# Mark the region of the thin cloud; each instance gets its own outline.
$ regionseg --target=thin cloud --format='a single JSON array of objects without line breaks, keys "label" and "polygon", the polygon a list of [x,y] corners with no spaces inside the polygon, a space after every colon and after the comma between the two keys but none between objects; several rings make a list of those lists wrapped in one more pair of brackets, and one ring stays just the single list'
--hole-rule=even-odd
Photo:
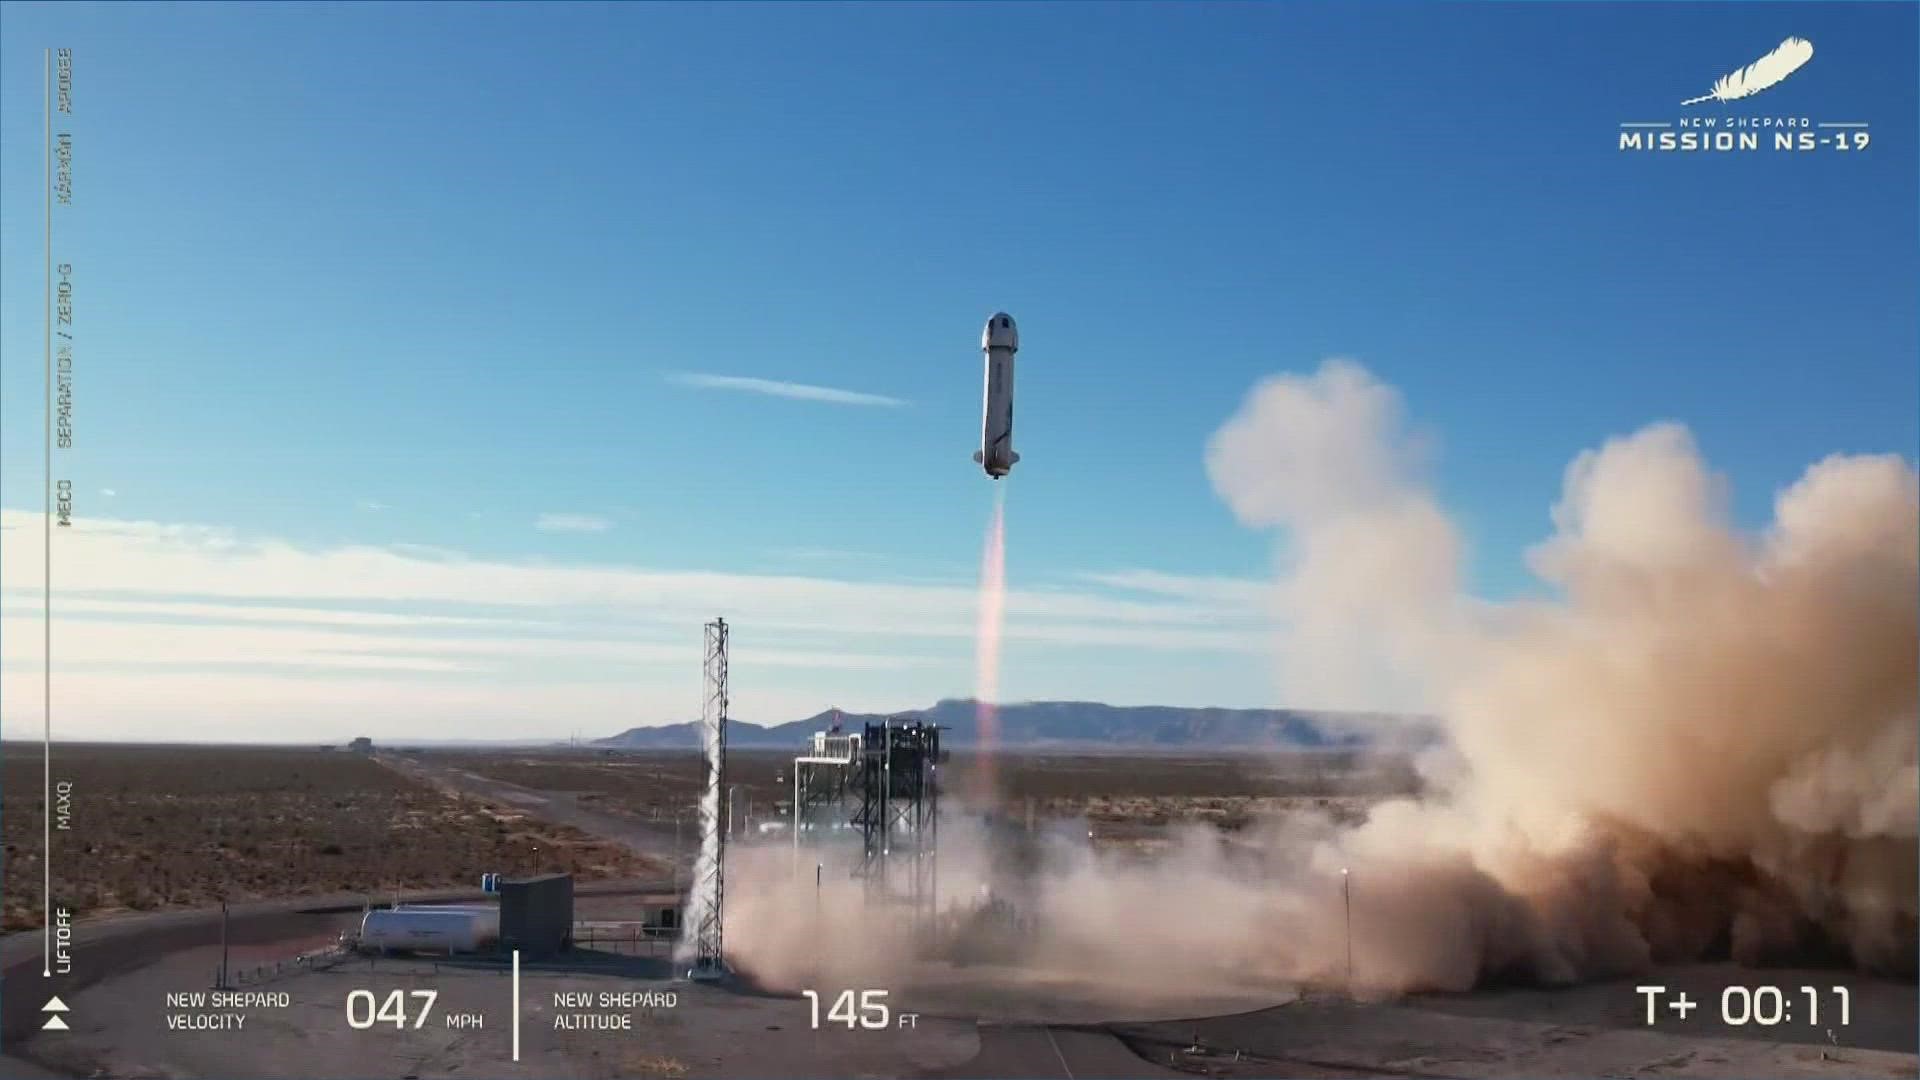
[{"label": "thin cloud", "polygon": [[[59,616],[124,622],[209,623],[245,625],[259,623],[381,629],[404,628],[451,628],[524,631],[550,631],[564,629],[565,624],[549,621],[495,616],[423,614],[290,605],[208,603],[174,598],[167,599],[73,598],[57,598],[55,605]],[[15,599],[10,614],[39,619],[44,611],[41,594],[25,589],[12,589],[5,594]]]},{"label": "thin cloud", "polygon": [[[263,620],[244,625],[169,620],[163,623],[91,619],[61,623],[55,658],[60,665],[204,670],[217,663],[263,665],[294,668],[501,672],[524,669],[528,662],[549,659],[633,667],[689,668],[696,656],[693,646],[678,642],[659,642],[622,637],[532,635],[428,636],[402,624],[376,632],[344,623],[336,628],[315,628]],[[896,653],[846,653],[801,647],[758,646],[740,651],[756,667],[877,671],[910,668],[927,664],[926,658]],[[41,623],[33,612],[0,617],[0,630],[10,636],[30,634]],[[155,633],[156,625],[166,625],[166,633]]]},{"label": "thin cloud", "polygon": [[[975,583],[905,583],[847,574],[725,573],[600,564],[514,561],[412,546],[347,545],[312,549],[204,525],[88,518],[62,537],[62,600],[54,604],[55,667],[74,737],[119,738],[171,725],[198,738],[274,739],[289,731],[347,732],[374,716],[411,736],[458,728],[497,735],[526,734],[531,718],[572,715],[605,729],[688,719],[687,684],[701,661],[700,625],[719,612],[741,627],[736,658],[742,672],[761,671],[735,697],[740,716],[777,722],[813,712],[826,699],[874,711],[965,690],[971,671],[978,599]],[[1171,594],[1130,598],[1068,588],[1009,592],[1007,641],[1146,668],[1151,654],[1174,653],[1248,663],[1267,650],[1262,619],[1242,606]],[[0,696],[6,725],[36,723],[41,673],[39,621],[41,517],[33,512],[0,510],[10,545],[0,573],[9,608],[0,623]],[[1089,696],[1063,684],[1034,696]],[[218,723],[204,722],[209,700],[220,703]]]},{"label": "thin cloud", "polygon": [[[634,618],[683,629],[722,611],[765,628],[794,632],[974,639],[978,593],[973,583],[907,584],[818,575],[729,573],[590,564],[562,565],[482,559],[444,550],[424,559],[418,550],[360,544],[309,551],[275,538],[245,537],[221,527],[94,518],[78,523],[65,539],[65,589],[99,599],[318,604],[336,605],[484,605],[490,609],[562,608]],[[1008,634],[1063,644],[1126,644],[1140,648],[1198,646],[1227,621],[1260,622],[1256,612],[1218,598],[1125,599],[1069,590],[1011,590],[1007,596]],[[38,534],[20,539],[0,567],[0,581],[7,590],[38,590]],[[42,517],[36,512],[0,510],[0,524],[36,531]]]},{"label": "thin cloud", "polygon": [[547,513],[539,515],[535,523],[535,528],[543,532],[562,533],[594,533],[605,532],[612,528],[612,523],[608,519],[595,515],[568,513]]},{"label": "thin cloud", "polygon": [[370,512],[381,512],[391,508],[389,505],[375,500],[361,500],[357,505],[360,510]]},{"label": "thin cloud", "polygon": [[1088,572],[1078,575],[1081,579],[1115,589],[1218,605],[1223,608],[1247,611],[1265,611],[1271,606],[1277,590],[1273,583],[1260,580],[1214,576],[1180,575],[1140,569],[1108,572]]},{"label": "thin cloud", "polygon": [[877,394],[792,382],[701,373],[672,373],[667,380],[677,385],[696,388],[738,391],[792,399],[855,406],[899,407],[908,404],[903,399]]}]

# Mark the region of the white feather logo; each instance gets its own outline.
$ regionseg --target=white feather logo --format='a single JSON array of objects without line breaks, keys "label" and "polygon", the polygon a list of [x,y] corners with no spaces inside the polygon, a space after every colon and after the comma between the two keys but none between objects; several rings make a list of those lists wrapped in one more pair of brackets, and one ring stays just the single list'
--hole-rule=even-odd
[{"label": "white feather logo", "polygon": [[1812,44],[1804,38],[1789,37],[1764,57],[1719,79],[1708,94],[1682,101],[1682,105],[1690,105],[1711,100],[1730,101],[1759,93],[1781,82],[1809,61],[1814,53]]}]

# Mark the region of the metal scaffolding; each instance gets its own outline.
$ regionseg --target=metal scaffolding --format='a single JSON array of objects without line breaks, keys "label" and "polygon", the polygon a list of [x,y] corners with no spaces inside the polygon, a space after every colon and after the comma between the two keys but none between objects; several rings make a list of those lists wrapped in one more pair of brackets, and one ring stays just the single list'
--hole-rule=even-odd
[{"label": "metal scaffolding", "polygon": [[792,830],[796,853],[803,842],[831,840],[831,834],[851,827],[857,809],[856,782],[862,735],[840,733],[837,718],[832,731],[814,733],[806,751],[793,759]]},{"label": "metal scaffolding", "polygon": [[938,765],[943,759],[938,726],[920,721],[901,722],[890,719],[882,724],[867,724],[862,741],[857,784],[861,802],[853,823],[862,833],[865,857],[863,864],[869,895],[909,903],[925,923],[937,912]]}]

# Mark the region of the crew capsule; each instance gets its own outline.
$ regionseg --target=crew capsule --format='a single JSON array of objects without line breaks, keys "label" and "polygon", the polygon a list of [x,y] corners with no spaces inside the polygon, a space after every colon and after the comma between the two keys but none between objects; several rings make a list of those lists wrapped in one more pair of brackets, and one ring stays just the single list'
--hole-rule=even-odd
[{"label": "crew capsule", "polygon": [[984,380],[981,448],[972,456],[994,480],[1006,476],[1020,457],[1012,448],[1014,363],[1019,344],[1018,329],[1013,317],[1003,312],[994,314],[987,322],[982,333]]},{"label": "crew capsule", "polygon": [[1018,326],[1009,314],[999,313],[990,318],[983,329],[981,346],[984,351],[1002,347],[1011,352],[1019,348]]}]

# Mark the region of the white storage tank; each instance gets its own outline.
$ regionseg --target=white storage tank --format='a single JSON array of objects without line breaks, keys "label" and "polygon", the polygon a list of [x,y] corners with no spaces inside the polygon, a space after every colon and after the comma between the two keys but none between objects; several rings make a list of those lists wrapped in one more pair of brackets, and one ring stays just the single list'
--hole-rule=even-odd
[{"label": "white storage tank", "polygon": [[370,910],[363,919],[360,935],[361,948],[397,951],[469,952],[477,950],[488,937],[483,931],[484,922],[475,912],[416,908]]},{"label": "white storage tank", "polygon": [[478,920],[480,928],[479,935],[483,943],[499,939],[500,909],[496,904],[472,903],[419,904],[403,903],[396,910],[414,912],[457,912],[469,914]]}]

